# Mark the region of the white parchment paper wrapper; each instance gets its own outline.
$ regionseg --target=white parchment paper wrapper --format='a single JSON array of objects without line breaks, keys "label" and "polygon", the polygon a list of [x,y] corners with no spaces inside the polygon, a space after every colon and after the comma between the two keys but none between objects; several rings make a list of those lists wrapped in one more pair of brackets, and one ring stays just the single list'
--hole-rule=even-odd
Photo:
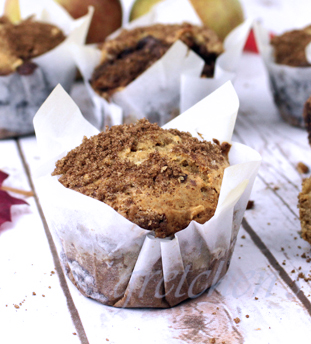
[{"label": "white parchment paper wrapper", "polygon": [[[250,29],[252,25],[252,20],[247,20],[231,32],[224,41],[225,52],[217,59],[213,78],[201,78],[200,76],[205,62],[196,54],[188,49],[186,45],[181,42],[176,42],[167,52],[164,56],[122,90],[114,93],[109,102],[97,95],[89,85],[93,70],[100,62],[101,53],[94,47],[75,49],[76,62],[82,74],[94,104],[96,118],[92,122],[97,128],[101,128],[105,125],[110,125],[133,122],[137,119],[146,117],[152,122],[157,122],[161,126],[176,116],[179,112],[183,112],[202,99],[227,81],[234,79],[241,54]],[[188,0],[166,0],[154,6],[148,14],[124,26],[125,30],[137,27],[146,26],[158,23],[169,24],[188,22],[197,25],[203,25],[191,4]],[[116,37],[120,31],[119,29],[109,37]]]},{"label": "white parchment paper wrapper", "polygon": [[[273,53],[273,48],[270,44],[270,38],[268,30],[258,23],[254,23],[254,28],[255,36],[258,47],[268,72],[270,88],[276,105],[282,118],[291,125],[297,126],[305,128],[305,125],[303,117],[303,108],[306,101],[311,95],[311,67],[293,67],[275,63]],[[306,49],[307,60],[311,63],[311,44],[309,44]]]},{"label": "white parchment paper wrapper", "polygon": [[[58,251],[68,275],[71,280],[83,294],[105,304],[120,307],[171,307],[185,299],[196,297],[218,281],[227,271],[242,218],[261,159],[257,152],[246,146],[233,142],[229,154],[230,166],[225,171],[218,204],[215,214],[208,222],[201,224],[192,221],[187,228],[179,232],[172,238],[160,239],[153,236],[152,232],[141,228],[128,220],[104,203],[64,187],[56,178],[51,176],[56,161],[82,142],[83,136],[91,136],[99,132],[85,120],[76,105],[61,86],[57,86],[35,116],[34,123],[42,164],[35,175],[35,184],[48,224],[52,228]],[[175,128],[188,131],[199,138],[197,130],[208,140],[215,138],[230,142],[239,105],[238,99],[231,82],[227,83],[184,113],[165,125],[165,128]]]},{"label": "white parchment paper wrapper", "polygon": [[59,83],[69,92],[76,75],[76,66],[71,51],[72,44],[80,45],[84,44],[92,15],[94,9],[90,8],[88,14],[77,20],[72,19],[63,8],[52,0],[48,0],[41,2],[36,2],[29,0],[20,0],[21,14],[22,18],[25,19],[34,14],[34,19],[55,25],[61,29],[66,36],[66,40],[48,52],[31,60],[38,66],[31,75],[20,75],[17,71],[6,76],[0,76],[0,138],[30,134],[34,132],[33,123],[33,118],[36,112],[57,84]]}]

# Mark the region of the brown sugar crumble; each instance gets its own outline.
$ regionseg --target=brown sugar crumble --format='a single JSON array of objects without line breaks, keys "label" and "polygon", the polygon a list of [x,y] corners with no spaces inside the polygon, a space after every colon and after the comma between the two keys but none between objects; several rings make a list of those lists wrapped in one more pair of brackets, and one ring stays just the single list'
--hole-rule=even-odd
[{"label": "brown sugar crumble", "polygon": [[240,323],[241,319],[240,321],[240,318],[236,317],[238,318],[235,318],[233,319],[236,324]]},{"label": "brown sugar crumble", "polygon": [[58,181],[66,187],[106,203],[126,218],[145,229],[155,231],[156,237],[167,237],[184,228],[193,220],[203,224],[212,217],[216,209],[224,170],[229,164],[227,155],[230,147],[228,143],[220,144],[197,140],[188,133],[172,129],[166,130],[143,119],[134,124],[114,126],[88,139],[84,138],[82,144],[71,151],[63,158],[56,163],[56,167],[52,175],[61,175]]},{"label": "brown sugar crumble", "polygon": [[298,162],[297,166],[296,168],[299,173],[304,174],[308,173],[309,171],[309,167],[305,164],[302,162]]},{"label": "brown sugar crumble", "polygon": [[274,52],[275,62],[279,64],[283,64],[295,67],[306,67],[310,66],[310,65],[306,58],[305,49],[307,45],[311,42],[311,26],[308,26],[300,30],[294,30],[288,31],[278,36],[274,36],[271,40],[271,44],[274,48]]},{"label": "brown sugar crumble", "polygon": [[11,23],[9,19],[5,16],[1,16],[0,21],[0,75],[7,75],[16,70],[21,74],[26,75],[32,73],[36,65],[30,62],[31,59],[40,55],[54,48],[65,40],[65,36],[59,28],[50,24],[36,21],[31,17],[16,24]]}]

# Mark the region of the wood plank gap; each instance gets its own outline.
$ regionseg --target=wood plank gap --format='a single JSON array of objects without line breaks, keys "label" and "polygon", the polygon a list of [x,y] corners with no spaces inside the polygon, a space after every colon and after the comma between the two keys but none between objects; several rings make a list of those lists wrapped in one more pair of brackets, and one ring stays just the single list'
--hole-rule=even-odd
[{"label": "wood plank gap", "polygon": [[33,181],[31,177],[30,171],[27,164],[23,154],[19,140],[16,140],[17,145],[19,154],[21,159],[29,181],[32,191],[33,189],[35,201],[42,221],[45,232],[52,255],[55,268],[56,272],[57,271],[60,282],[60,284],[66,298],[68,308],[73,322],[80,340],[82,344],[89,344],[84,328],[77,309],[75,305],[68,287],[66,280],[58,255],[56,247],[46,220],[40,203],[37,194],[35,190]]},{"label": "wood plank gap", "polygon": [[245,218],[242,219],[242,225],[245,230],[250,236],[254,243],[263,254],[268,260],[271,266],[278,272],[280,277],[287,285],[292,291],[300,301],[308,312],[311,317],[311,303],[300,288],[297,286],[296,282],[292,280],[285,270],[278,262],[268,248],[249,224]]}]

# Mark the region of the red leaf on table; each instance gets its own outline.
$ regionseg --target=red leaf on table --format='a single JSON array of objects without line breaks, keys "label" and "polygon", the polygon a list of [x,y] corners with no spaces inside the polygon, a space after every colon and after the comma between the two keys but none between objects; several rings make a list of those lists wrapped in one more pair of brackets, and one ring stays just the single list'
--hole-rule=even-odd
[{"label": "red leaf on table", "polygon": [[28,204],[28,203],[21,199],[16,198],[9,195],[6,191],[2,190],[1,191],[1,187],[3,182],[9,175],[1,171],[0,172],[0,226],[4,223],[8,221],[11,221],[11,207],[12,205],[23,204]]}]

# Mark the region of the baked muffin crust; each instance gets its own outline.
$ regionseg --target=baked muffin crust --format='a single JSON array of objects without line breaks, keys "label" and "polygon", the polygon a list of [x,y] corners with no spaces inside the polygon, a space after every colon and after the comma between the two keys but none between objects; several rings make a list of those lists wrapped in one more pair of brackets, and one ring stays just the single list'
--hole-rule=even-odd
[{"label": "baked muffin crust", "polygon": [[106,203],[125,217],[143,228],[154,231],[157,237],[165,237],[170,236],[188,226],[192,219],[203,224],[213,216],[217,205],[224,169],[229,166],[228,158],[229,144],[224,143],[201,141],[187,133],[172,129],[166,130],[143,119],[134,124],[114,126],[88,139],[84,138],[82,144],[71,151],[63,158],[56,163],[56,168],[51,175],[61,175],[59,180],[64,186]]},{"label": "baked muffin crust", "polygon": [[296,30],[288,31],[281,35],[273,37],[271,40],[271,44],[274,48],[274,52],[275,62],[279,64],[284,64],[289,66],[298,67],[305,67],[310,66],[310,63],[307,61],[305,51],[306,46],[311,42],[311,25],[300,30]]},{"label": "baked muffin crust", "polygon": [[182,41],[205,60],[205,66],[201,76],[208,77],[212,77],[214,72],[215,60],[223,51],[223,46],[221,42],[214,31],[206,27],[192,25],[188,23],[167,25],[157,24],[145,27],[141,27],[130,30],[122,30],[120,34],[115,38],[107,41],[102,45],[102,56],[100,64],[94,71],[90,82],[95,91],[108,100],[110,95],[126,86],[155,62],[162,57],[172,44],[179,39]]},{"label": "baked muffin crust", "polygon": [[300,217],[301,229],[301,235],[303,239],[307,241],[311,244],[311,177],[310,177],[306,179],[305,179],[302,184],[302,189],[298,197],[298,205]]},{"label": "baked muffin crust", "polygon": [[[62,42],[65,38],[65,36],[59,28],[53,25],[33,20],[33,18],[31,17],[17,24],[12,24],[7,17],[4,16],[0,18],[0,75],[6,75],[13,72],[25,63],[29,65],[29,61],[33,58],[42,54],[54,48]],[[22,72],[25,72],[25,68]]]}]

